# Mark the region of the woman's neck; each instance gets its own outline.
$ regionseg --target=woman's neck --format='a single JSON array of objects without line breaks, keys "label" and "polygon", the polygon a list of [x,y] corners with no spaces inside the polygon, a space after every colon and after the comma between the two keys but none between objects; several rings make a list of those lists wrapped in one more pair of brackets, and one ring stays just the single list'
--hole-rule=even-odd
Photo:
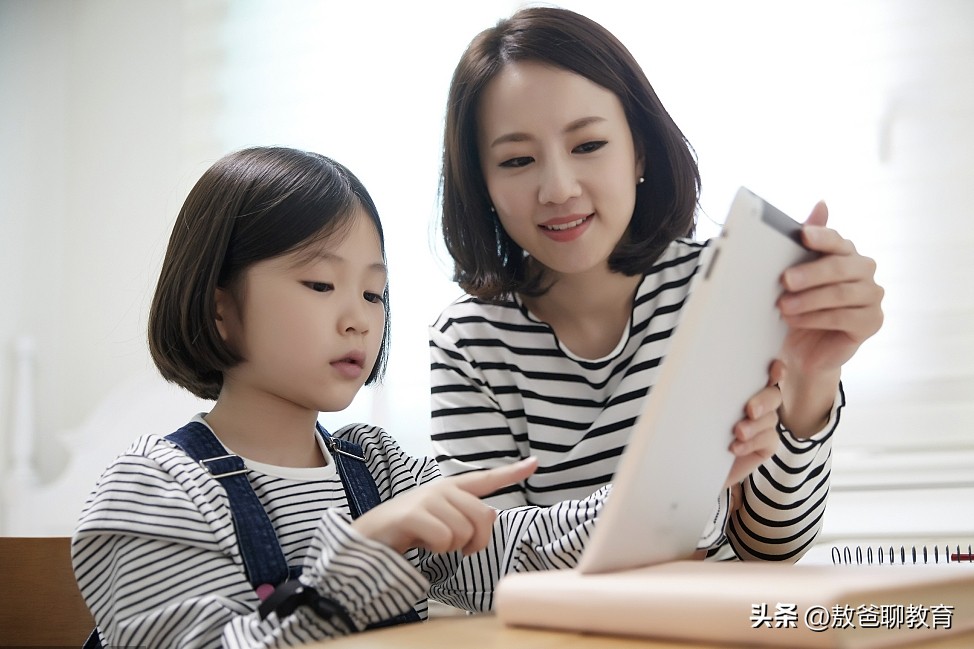
[{"label": "woman's neck", "polygon": [[294,403],[285,401],[275,396],[242,389],[226,381],[217,402],[204,418],[222,442],[239,455],[262,463],[278,466],[302,468],[324,466],[326,462],[320,450],[316,436],[316,424],[318,412],[298,407]]},{"label": "woman's neck", "polygon": [[606,268],[585,273],[558,276],[545,294],[538,297],[522,297],[523,301],[533,314],[550,325],[562,343],[578,356],[592,359],[604,357],[615,349],[623,335],[631,316],[634,297],[637,289],[642,280],[642,276],[629,276],[610,271]]}]

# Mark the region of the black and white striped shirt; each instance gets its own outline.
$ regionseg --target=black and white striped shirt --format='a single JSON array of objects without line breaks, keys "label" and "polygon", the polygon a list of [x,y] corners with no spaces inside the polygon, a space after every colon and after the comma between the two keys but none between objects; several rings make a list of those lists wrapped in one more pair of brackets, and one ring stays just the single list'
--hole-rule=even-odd
[{"label": "black and white striped shirt", "polygon": [[[260,601],[246,578],[224,488],[197,463],[160,436],[142,436],[103,473],[86,505],[74,536],[72,553],[76,576],[84,599],[93,613],[105,646],[192,647],[271,647],[295,645],[347,633],[341,624],[322,619],[303,606],[282,620],[274,613],[262,622],[256,612]],[[272,522],[289,564],[303,566],[302,581],[343,606],[359,629],[413,608],[425,619],[428,596],[457,607],[480,612],[491,609],[495,584],[507,572],[574,567],[608,491],[550,508],[531,507],[500,512],[487,549],[464,558],[460,553],[435,554],[414,548],[402,555],[353,531],[342,483],[331,461],[324,468],[300,469],[273,467],[246,460],[249,479]],[[439,471],[433,459],[408,457],[386,432],[371,426],[353,424],[334,433],[361,445],[383,501],[439,477]]]},{"label": "black and white striped shirt", "polygon": [[[488,500],[498,508],[532,505],[547,506],[566,499],[583,498],[610,482],[644,399],[656,379],[707,244],[680,239],[668,247],[638,287],[627,332],[609,355],[596,360],[580,358],[559,342],[553,330],[529,312],[517,296],[492,304],[466,295],[447,308],[430,328],[433,446],[444,475],[453,475],[476,468],[493,467],[532,455],[539,459],[539,470],[522,485],[513,486]],[[845,401],[840,388],[826,429],[801,441],[779,426],[780,450],[741,485],[742,502],[719,535],[701,540],[701,547],[709,546],[716,558],[798,559],[819,532],[829,484],[832,434]],[[727,493],[721,499],[714,520],[726,520]]]}]

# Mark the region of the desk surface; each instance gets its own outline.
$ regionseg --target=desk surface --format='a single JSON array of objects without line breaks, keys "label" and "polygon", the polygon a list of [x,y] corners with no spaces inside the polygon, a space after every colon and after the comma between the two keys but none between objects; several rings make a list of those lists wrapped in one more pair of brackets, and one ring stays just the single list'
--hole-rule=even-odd
[{"label": "desk surface", "polygon": [[[492,615],[477,615],[438,618],[422,623],[369,631],[340,639],[308,644],[308,648],[331,649],[434,649],[438,647],[461,647],[465,649],[604,649],[624,649],[638,646],[644,649],[721,649],[716,645],[702,645],[643,639],[638,639],[508,627],[502,624]],[[974,631],[961,634],[948,634],[938,641],[906,645],[905,649],[970,649],[974,644]]]}]

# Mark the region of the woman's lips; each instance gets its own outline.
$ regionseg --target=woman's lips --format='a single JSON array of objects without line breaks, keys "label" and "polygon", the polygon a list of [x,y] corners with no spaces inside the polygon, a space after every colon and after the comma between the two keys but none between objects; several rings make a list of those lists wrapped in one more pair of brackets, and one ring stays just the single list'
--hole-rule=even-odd
[{"label": "woman's lips", "polygon": [[557,220],[543,224],[540,227],[548,230],[557,231],[567,230],[582,224],[588,216],[580,216],[580,217],[567,221]]},{"label": "woman's lips", "polygon": [[538,226],[542,233],[552,240],[559,242],[566,242],[571,241],[579,237],[585,231],[592,220],[593,216],[591,213],[587,215],[573,215],[549,220],[543,223]]}]

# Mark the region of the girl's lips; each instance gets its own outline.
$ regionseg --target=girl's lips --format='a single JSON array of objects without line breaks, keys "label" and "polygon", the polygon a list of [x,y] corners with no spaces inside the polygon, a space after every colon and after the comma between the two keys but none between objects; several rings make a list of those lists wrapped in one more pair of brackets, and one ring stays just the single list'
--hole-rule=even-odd
[{"label": "girl's lips", "polygon": [[336,369],[344,378],[354,379],[358,378],[364,370],[364,355],[356,352],[348,355],[338,360],[331,362],[330,365]]}]

